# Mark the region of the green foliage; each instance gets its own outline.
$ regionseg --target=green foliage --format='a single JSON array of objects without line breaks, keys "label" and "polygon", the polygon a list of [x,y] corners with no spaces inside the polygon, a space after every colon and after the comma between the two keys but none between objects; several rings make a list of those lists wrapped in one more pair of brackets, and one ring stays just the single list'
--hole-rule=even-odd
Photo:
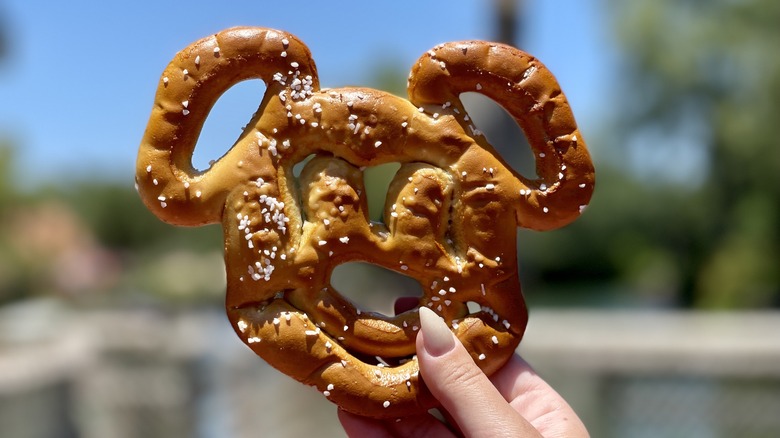
[{"label": "green foliage", "polygon": [[[620,144],[627,144],[650,131],[678,133],[694,127],[691,140],[705,151],[700,182],[686,181],[677,184],[678,200],[671,199],[668,191],[656,190],[644,197],[644,202],[661,206],[660,215],[651,215],[653,222],[635,221],[637,232],[645,241],[636,245],[665,256],[667,265],[679,267],[683,287],[680,291],[684,303],[708,308],[758,307],[780,303],[780,234],[777,229],[780,216],[780,154],[774,130],[780,117],[780,57],[776,54],[780,39],[780,3],[769,0],[721,1],[663,1],[650,2],[613,2],[613,11],[627,71],[625,78],[627,108],[618,118],[616,138]],[[646,141],[644,149],[670,147]],[[626,257],[636,260],[642,258],[629,252]]]},{"label": "green foliage", "polygon": [[60,194],[86,222],[97,238],[102,244],[110,248],[123,251],[134,251],[178,247],[176,248],[202,251],[221,247],[221,229],[218,225],[195,228],[182,228],[163,223],[145,208],[131,182],[126,185],[99,181],[75,183],[65,192]]},{"label": "green foliage", "polygon": [[13,180],[13,150],[10,144],[0,138],[0,211],[4,210],[10,206],[16,196]]}]

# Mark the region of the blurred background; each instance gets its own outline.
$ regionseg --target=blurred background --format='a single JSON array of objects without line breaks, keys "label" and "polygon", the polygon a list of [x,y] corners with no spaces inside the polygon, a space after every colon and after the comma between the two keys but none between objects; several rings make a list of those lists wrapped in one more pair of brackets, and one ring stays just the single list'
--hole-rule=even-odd
[{"label": "blurred background", "polygon": [[[480,39],[508,42],[537,56],[557,77],[572,106],[597,167],[598,185],[587,214],[566,229],[543,233],[519,231],[520,276],[532,316],[520,352],[574,405],[595,437],[780,437],[780,142],[775,130],[780,119],[780,3],[770,0],[574,0],[382,2],[369,9],[364,2],[237,2],[227,6],[197,1],[73,2],[6,0],[0,3],[0,435],[4,437],[253,437],[342,436],[333,407],[319,394],[270,369],[234,336],[223,313],[224,277],[220,226],[180,229],[161,223],[144,208],[133,188],[134,161],[161,71],[177,51],[197,39],[238,24],[280,28],[298,35],[312,50],[324,86],[364,85],[405,95],[405,79],[413,62],[432,46],[445,41]],[[265,86],[250,80],[231,88],[216,104],[200,138],[193,161],[201,169],[226,152],[259,104]],[[417,283],[384,270],[356,263],[337,269],[333,282],[363,307],[386,312],[394,296],[410,293]],[[519,138],[521,134],[501,108],[479,96],[463,96],[480,129],[516,169],[531,175],[534,167]],[[369,198],[376,213],[394,168],[369,168]]]}]

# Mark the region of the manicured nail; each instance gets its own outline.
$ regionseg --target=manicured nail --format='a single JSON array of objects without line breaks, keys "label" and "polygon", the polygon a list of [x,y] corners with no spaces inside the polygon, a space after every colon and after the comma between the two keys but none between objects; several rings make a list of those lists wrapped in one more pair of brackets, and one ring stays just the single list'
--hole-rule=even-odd
[{"label": "manicured nail", "polygon": [[419,311],[421,327],[423,334],[423,346],[430,355],[437,357],[442,355],[453,349],[455,345],[454,337],[445,323],[435,312],[425,307],[420,307]]}]

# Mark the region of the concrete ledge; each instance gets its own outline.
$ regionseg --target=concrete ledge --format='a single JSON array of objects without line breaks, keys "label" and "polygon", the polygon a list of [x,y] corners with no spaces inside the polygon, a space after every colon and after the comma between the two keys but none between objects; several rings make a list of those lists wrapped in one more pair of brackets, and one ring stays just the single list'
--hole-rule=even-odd
[{"label": "concrete ledge", "polygon": [[753,377],[780,377],[780,312],[710,312],[654,311],[532,310],[527,333],[519,350],[528,360],[540,366],[598,372],[627,373],[679,373],[714,376]]}]

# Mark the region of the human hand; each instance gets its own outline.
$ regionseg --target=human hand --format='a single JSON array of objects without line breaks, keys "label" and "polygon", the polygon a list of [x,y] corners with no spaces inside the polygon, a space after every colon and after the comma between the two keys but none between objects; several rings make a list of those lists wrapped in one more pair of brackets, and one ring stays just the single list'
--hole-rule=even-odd
[{"label": "human hand", "polygon": [[475,437],[559,437],[576,438],[589,436],[585,426],[565,400],[554,390],[518,355],[513,356],[505,366],[488,378],[476,365],[466,350],[438,315],[423,306],[420,310],[421,330],[417,337],[416,348],[421,374],[427,387],[441,404],[441,411],[447,422],[442,422],[430,414],[396,420],[380,420],[362,417],[339,410],[338,415],[345,432],[351,437],[445,437],[460,436]]}]

